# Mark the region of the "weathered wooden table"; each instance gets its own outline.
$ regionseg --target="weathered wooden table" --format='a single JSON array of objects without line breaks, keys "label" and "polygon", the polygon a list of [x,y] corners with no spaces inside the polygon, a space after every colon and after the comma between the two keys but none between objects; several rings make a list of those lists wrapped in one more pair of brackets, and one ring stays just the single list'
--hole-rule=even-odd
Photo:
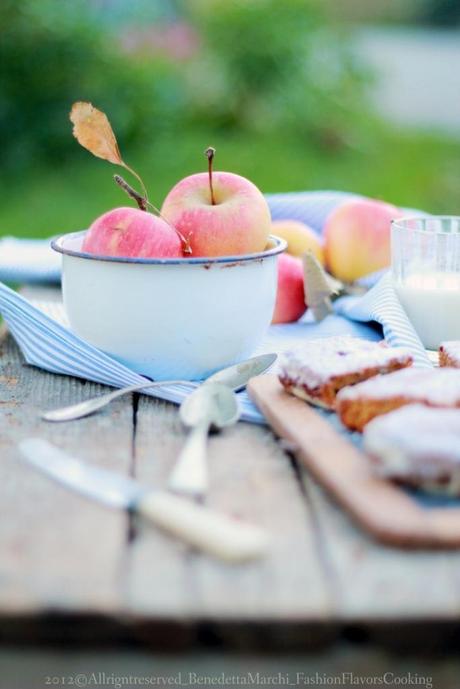
[{"label": "weathered wooden table", "polygon": [[210,439],[210,505],[268,528],[273,548],[265,561],[233,567],[219,563],[188,549],[153,528],[132,521],[127,514],[109,510],[67,491],[18,460],[17,441],[32,435],[42,436],[89,462],[133,476],[152,488],[163,486],[185,437],[175,406],[143,396],[126,396],[95,416],[72,423],[52,425],[39,421],[39,411],[80,400],[106,391],[102,386],[37,370],[26,365],[11,337],[4,331],[0,352],[0,505],[0,640],[70,640],[113,643],[140,640],[156,648],[184,648],[199,644],[238,648],[261,647],[308,648],[345,638],[391,644],[399,649],[415,644],[458,647],[460,604],[460,552],[405,551],[381,547],[357,530],[314,482],[281,448],[269,429],[243,423]]}]

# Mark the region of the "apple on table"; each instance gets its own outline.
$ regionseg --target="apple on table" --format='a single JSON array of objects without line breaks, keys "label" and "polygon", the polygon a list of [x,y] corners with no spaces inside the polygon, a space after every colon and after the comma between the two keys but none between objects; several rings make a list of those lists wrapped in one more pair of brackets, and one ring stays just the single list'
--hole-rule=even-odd
[{"label": "apple on table", "polygon": [[297,321],[305,313],[307,306],[305,301],[304,282],[304,275],[302,261],[300,258],[284,253],[279,256],[278,261],[278,282],[276,302],[274,312],[272,319],[273,324],[287,323]]},{"label": "apple on table", "polygon": [[345,282],[351,282],[390,265],[390,245],[391,221],[402,216],[401,210],[390,204],[375,199],[353,199],[340,206],[329,215],[325,228],[325,256],[327,269],[337,278]]}]

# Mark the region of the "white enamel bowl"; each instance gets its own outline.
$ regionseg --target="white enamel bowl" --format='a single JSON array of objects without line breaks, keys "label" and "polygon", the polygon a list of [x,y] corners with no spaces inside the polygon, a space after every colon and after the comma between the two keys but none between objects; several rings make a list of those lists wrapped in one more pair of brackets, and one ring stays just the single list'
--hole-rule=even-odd
[{"label": "white enamel bowl", "polygon": [[80,251],[85,232],[65,234],[52,242],[52,247],[62,255],[64,305],[72,330],[82,338],[134,370],[156,380],[179,379],[200,379],[223,367],[236,363],[252,355],[267,331],[274,309],[277,281],[277,256],[286,249],[286,241],[270,236],[268,249],[260,253],[233,257],[174,259],[131,259],[96,256]]}]

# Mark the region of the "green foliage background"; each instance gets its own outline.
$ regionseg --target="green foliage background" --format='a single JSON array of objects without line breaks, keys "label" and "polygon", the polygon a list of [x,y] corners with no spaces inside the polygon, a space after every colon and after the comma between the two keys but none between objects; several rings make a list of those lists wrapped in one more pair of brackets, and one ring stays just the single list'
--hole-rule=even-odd
[{"label": "green foliage background", "polygon": [[[345,28],[325,17],[320,0],[168,0],[132,3],[112,2],[108,13],[102,4],[88,0],[4,0],[0,4],[0,133],[2,142],[0,176],[3,192],[0,207],[0,234],[43,236],[87,226],[97,214],[128,201],[111,180],[116,169],[83,151],[72,138],[68,113],[74,100],[89,100],[109,115],[125,158],[143,176],[158,206],[170,187],[182,176],[204,168],[203,149],[212,143],[218,150],[217,166],[248,176],[266,192],[314,188],[350,189],[406,205],[442,212],[460,212],[460,143],[441,137],[398,131],[382,124],[367,104],[366,87],[372,77],[353,55]],[[187,58],[178,58],[171,46],[158,38],[179,23],[196,40]],[[140,40],[136,49],[125,50],[126,31]]]}]

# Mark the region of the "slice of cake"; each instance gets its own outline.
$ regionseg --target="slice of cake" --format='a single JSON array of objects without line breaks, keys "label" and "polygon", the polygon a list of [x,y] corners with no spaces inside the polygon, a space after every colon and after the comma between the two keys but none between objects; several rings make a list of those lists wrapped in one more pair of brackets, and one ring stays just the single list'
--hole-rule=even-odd
[{"label": "slice of cake", "polygon": [[336,407],[342,422],[350,429],[361,431],[372,418],[391,411],[406,404],[418,403],[433,407],[460,408],[460,369],[445,368],[429,369],[412,367],[383,376],[378,376],[359,384],[345,388],[338,394]]},{"label": "slice of cake", "polygon": [[426,490],[446,493],[454,495],[460,495],[460,409],[442,409],[416,404],[406,406],[374,419],[365,427],[363,435],[364,447],[374,462],[379,475]]},{"label": "slice of cake", "polygon": [[448,341],[440,344],[439,350],[439,365],[442,367],[449,367],[460,368],[460,341]]},{"label": "slice of cake", "polygon": [[330,409],[335,407],[336,394],[342,387],[358,383],[378,374],[388,373],[411,365],[413,360],[410,351],[404,348],[390,348],[383,342],[374,342],[349,336],[338,336],[329,338],[309,340],[294,352],[287,353],[281,363],[279,380],[287,391],[311,403]]}]

